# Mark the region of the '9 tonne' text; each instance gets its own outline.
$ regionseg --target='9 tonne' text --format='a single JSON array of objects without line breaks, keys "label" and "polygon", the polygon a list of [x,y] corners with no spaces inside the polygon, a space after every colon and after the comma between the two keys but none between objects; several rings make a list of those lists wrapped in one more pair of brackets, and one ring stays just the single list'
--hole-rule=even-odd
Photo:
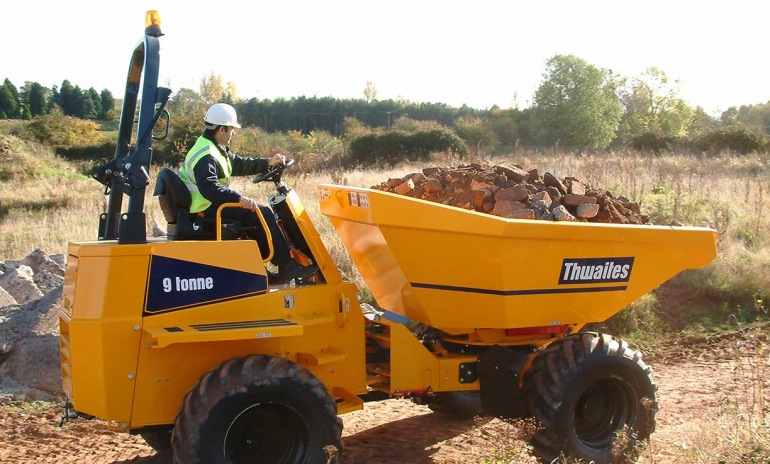
[{"label": "'9 tonne' text", "polygon": [[213,277],[182,278],[176,276],[174,280],[168,277],[167,277],[162,280],[164,292],[168,293],[174,291],[181,292],[213,289]]}]

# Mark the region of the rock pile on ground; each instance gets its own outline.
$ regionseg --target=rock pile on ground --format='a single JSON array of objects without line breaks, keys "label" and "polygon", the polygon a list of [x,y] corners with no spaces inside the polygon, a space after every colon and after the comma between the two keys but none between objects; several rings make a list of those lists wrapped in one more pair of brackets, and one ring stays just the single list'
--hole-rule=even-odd
[{"label": "rock pile on ground", "polygon": [[0,263],[0,403],[15,400],[52,400],[60,397],[61,383],[59,351],[59,329],[58,318],[65,265],[64,255],[46,255],[42,250],[36,249],[22,260],[8,260]]},{"label": "rock pile on ground", "polygon": [[615,198],[610,192],[597,190],[573,177],[559,178],[548,172],[541,175],[537,169],[526,170],[518,165],[507,167],[498,165],[492,166],[473,163],[456,167],[430,167],[400,178],[392,178],[372,188],[507,218],[558,221],[572,221],[629,224],[648,224],[648,218],[640,213],[639,205],[622,197]]}]

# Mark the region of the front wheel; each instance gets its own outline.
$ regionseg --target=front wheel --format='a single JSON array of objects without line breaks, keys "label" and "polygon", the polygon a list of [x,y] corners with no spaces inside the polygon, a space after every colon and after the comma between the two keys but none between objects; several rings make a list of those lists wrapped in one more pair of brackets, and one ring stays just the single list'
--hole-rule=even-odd
[{"label": "front wheel", "polygon": [[629,348],[627,343],[608,335],[592,333],[580,333],[555,341],[536,357],[524,380],[531,413],[542,424],[532,440],[534,451],[545,461],[549,462],[562,456],[572,460],[600,463],[625,463],[636,459],[655,428],[655,417],[658,407],[656,392],[650,369],[641,359],[641,354]]},{"label": "front wheel", "polygon": [[321,381],[303,367],[286,359],[260,355],[253,355],[230,360],[204,375],[195,387],[188,392],[176,420],[172,440],[175,462],[188,464],[201,463],[230,463],[308,464],[333,462],[342,450],[342,421],[336,416],[336,404]]}]

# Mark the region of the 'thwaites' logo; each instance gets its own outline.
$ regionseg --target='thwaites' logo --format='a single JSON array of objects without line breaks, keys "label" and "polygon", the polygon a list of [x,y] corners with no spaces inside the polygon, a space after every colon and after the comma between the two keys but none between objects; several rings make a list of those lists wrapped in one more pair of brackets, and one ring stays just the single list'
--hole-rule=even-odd
[{"label": "'thwaites' logo", "polygon": [[562,264],[558,284],[578,284],[601,283],[628,282],[630,278],[634,261],[634,257],[610,257],[606,258],[565,258]]}]

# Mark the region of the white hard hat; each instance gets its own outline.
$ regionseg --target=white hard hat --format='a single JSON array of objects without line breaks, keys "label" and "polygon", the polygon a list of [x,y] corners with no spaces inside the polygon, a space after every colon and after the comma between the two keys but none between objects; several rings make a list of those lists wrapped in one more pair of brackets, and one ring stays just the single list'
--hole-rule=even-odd
[{"label": "white hard hat", "polygon": [[204,118],[205,123],[212,128],[216,126],[229,126],[237,128],[241,127],[238,123],[235,109],[231,105],[224,103],[216,103],[209,108]]}]

